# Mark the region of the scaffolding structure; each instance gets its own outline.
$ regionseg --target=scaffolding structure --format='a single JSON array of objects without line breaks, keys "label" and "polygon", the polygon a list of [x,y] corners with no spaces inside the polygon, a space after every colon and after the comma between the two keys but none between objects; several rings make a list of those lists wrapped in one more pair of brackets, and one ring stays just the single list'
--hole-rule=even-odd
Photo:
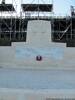
[{"label": "scaffolding structure", "polygon": [[[75,10],[73,6],[71,6],[71,16],[67,16],[62,18],[58,18],[57,16],[57,18],[53,17],[53,0],[52,1],[52,3],[47,4],[42,0],[43,3],[41,4],[40,5],[39,0],[38,1],[38,3],[36,4],[30,3],[32,4],[25,3],[27,4],[22,3],[22,0],[21,1],[20,15],[18,17],[17,14],[15,7],[14,9],[13,3],[15,0],[14,1],[12,0],[12,4],[7,4],[6,5],[5,0],[2,0],[2,3],[0,5],[0,15],[1,13],[0,18],[0,46],[10,46],[12,42],[25,42],[26,40],[27,28],[27,24],[29,20],[46,20],[51,21],[52,30],[51,35],[52,42],[56,42],[65,43],[68,45],[66,46],[74,46],[75,48]],[[5,16],[7,15],[7,12],[9,16]],[[48,12],[49,14],[48,16],[47,14]],[[16,5],[17,8],[17,4],[15,3]],[[33,14],[34,12],[34,16]],[[46,16],[45,14],[46,13]]]},{"label": "scaffolding structure", "polygon": [[[27,26],[28,20],[40,19],[44,19],[48,20],[48,17],[50,20],[49,16],[51,15],[47,16],[40,16],[40,12],[50,12],[48,13],[52,12],[52,9],[53,5],[51,4],[39,4],[39,0],[38,0],[38,4],[22,4],[22,0],[21,1],[21,2],[20,17],[19,15],[18,17],[15,9],[13,5],[13,2],[15,2],[15,0],[12,0],[12,4],[6,4],[5,0],[2,0],[2,3],[0,5],[0,15],[1,13],[0,18],[0,45],[3,46],[10,46],[12,42],[25,42],[26,40]],[[35,16],[29,16],[34,12],[38,13],[38,16],[34,15]]]},{"label": "scaffolding structure", "polygon": [[52,25],[52,40],[53,42],[66,43],[66,46],[73,47],[75,47],[75,10],[73,6],[71,8],[71,16],[67,16],[62,18],[53,18]]},{"label": "scaffolding structure", "polygon": [[11,42],[13,42],[26,41],[26,24],[27,24],[24,18],[23,20],[19,15],[18,17],[15,9],[13,5],[13,0],[12,0],[12,4],[7,4],[6,5],[5,0],[2,0],[2,3],[0,5],[0,14],[1,12],[0,19],[0,43],[1,47],[2,45],[6,46],[10,46],[11,44]]}]

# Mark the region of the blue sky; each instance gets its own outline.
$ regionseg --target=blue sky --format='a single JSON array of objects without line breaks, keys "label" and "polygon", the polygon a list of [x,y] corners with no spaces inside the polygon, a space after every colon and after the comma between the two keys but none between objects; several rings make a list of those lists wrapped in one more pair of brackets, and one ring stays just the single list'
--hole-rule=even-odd
[{"label": "blue sky", "polygon": [[65,15],[70,14],[70,6],[73,5],[75,6],[75,0],[54,0],[54,12],[55,12],[60,15]]},{"label": "blue sky", "polygon": [[33,3],[31,2],[36,3],[39,1],[39,3],[44,3],[42,2],[47,3],[53,2],[54,6],[54,13],[57,15],[69,15],[70,13],[70,6],[73,5],[75,6],[75,0],[10,0],[6,0],[7,3],[11,3],[13,1],[14,5],[17,4],[19,5],[17,6],[19,10],[20,6],[20,4],[23,3]]}]

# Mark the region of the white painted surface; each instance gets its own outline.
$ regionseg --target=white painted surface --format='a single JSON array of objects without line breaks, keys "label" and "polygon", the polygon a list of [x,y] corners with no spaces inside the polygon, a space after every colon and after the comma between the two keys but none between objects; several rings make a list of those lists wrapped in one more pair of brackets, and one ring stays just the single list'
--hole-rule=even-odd
[{"label": "white painted surface", "polygon": [[56,70],[58,69],[54,70],[22,70],[22,69],[20,70],[16,69],[18,70],[12,69],[0,69],[0,100],[46,100],[46,98],[63,98],[63,100],[66,98],[68,100],[68,99],[72,100],[73,97],[75,99],[75,70]]},{"label": "white painted surface", "polygon": [[37,55],[38,56],[39,55],[43,57],[44,58],[52,59],[57,60],[62,60],[63,59],[63,55],[64,51],[63,53],[63,48],[58,47],[48,48],[41,48],[33,47],[35,48],[31,47],[32,48],[28,47],[16,47],[16,58],[19,59],[27,59],[25,58],[29,59],[27,58],[35,59]]},{"label": "white painted surface", "polygon": [[[32,69],[30,68],[35,69],[43,69],[60,68],[69,68],[71,69],[75,68],[75,48],[67,48],[65,43],[55,43],[51,42],[51,23],[49,21],[37,20],[33,20],[35,21],[30,21],[28,22],[27,33],[27,40],[26,44],[25,42],[12,43],[12,46],[10,47],[0,47],[0,67],[10,68],[11,65],[11,68],[21,68]],[[38,56],[39,55],[43,57],[42,61],[36,61],[36,56]]]},{"label": "white painted surface", "polygon": [[28,22],[27,31],[27,44],[34,47],[48,47],[50,45],[51,39],[51,22],[50,21],[38,20],[32,20],[34,21],[30,21]]}]

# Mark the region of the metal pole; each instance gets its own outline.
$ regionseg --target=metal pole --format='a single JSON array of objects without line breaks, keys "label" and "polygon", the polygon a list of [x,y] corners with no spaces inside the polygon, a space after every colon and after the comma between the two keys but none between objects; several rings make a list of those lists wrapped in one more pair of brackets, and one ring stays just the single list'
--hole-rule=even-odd
[{"label": "metal pole", "polygon": [[39,0],[38,1],[38,21],[39,19]]},{"label": "metal pole", "polygon": [[[10,28],[10,40],[11,40],[12,28],[12,13],[11,16],[11,20],[10,25],[11,23]],[[11,11],[13,14],[13,5],[12,7],[12,11]],[[12,4],[13,4],[13,0],[12,0]]]},{"label": "metal pole", "polygon": [[72,16],[71,19],[71,40],[72,38],[72,34],[73,36],[72,31]]},{"label": "metal pole", "polygon": [[72,18],[73,14],[72,16],[73,10],[72,12],[73,8],[71,8],[71,40],[72,38],[72,34],[73,36],[72,31]]},{"label": "metal pole", "polygon": [[[54,37],[54,16],[53,7],[52,9],[52,15],[51,19],[52,25],[52,29],[53,31],[51,33],[51,38],[53,41]],[[53,0],[52,0],[52,7],[54,2]]]}]

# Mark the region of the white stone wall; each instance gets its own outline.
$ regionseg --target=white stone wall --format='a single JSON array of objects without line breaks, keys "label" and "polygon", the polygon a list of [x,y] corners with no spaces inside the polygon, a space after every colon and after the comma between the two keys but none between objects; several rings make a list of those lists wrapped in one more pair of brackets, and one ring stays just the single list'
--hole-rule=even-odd
[{"label": "white stone wall", "polygon": [[50,21],[36,20],[32,20],[34,21],[30,21],[28,22],[27,33],[27,43],[32,46],[37,46],[37,47],[41,46],[46,47],[44,46],[49,46],[49,44],[51,41],[51,22]]},{"label": "white stone wall", "polygon": [[71,89],[65,90],[35,90],[37,91],[33,90],[28,90],[14,89],[0,89],[0,100],[57,100],[55,99],[60,100],[60,99],[63,100],[75,100],[75,90],[69,90]]},{"label": "white stone wall", "polygon": [[[13,41],[12,46],[6,47],[0,46],[0,67],[3,67],[7,68],[5,67],[14,68],[27,68],[40,69],[38,68],[42,69],[57,68],[75,68],[75,48],[69,48],[69,47],[67,48],[65,43],[55,43],[51,41],[51,23],[50,21],[36,20],[32,20],[34,21],[30,21],[28,22],[27,33],[27,41],[25,42],[14,42]],[[36,56],[37,56],[40,55],[44,58],[43,59],[42,61],[36,61]]]}]

